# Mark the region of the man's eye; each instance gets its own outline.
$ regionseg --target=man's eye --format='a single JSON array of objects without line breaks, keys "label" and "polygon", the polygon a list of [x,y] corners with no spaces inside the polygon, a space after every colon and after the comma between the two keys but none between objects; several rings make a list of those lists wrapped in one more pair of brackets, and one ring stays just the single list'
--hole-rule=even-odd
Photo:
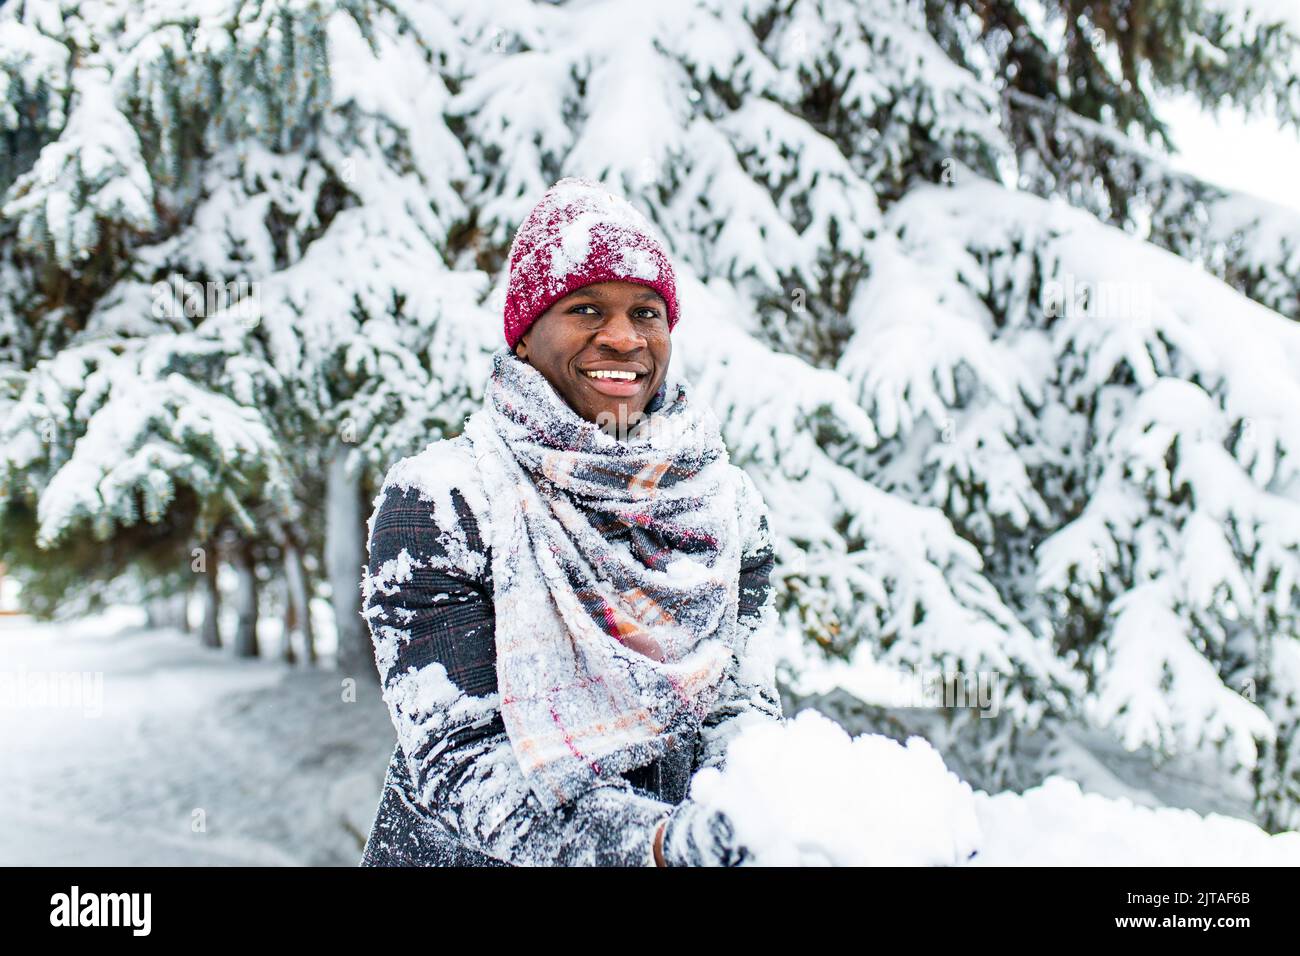
[{"label": "man's eye", "polygon": [[583,304],[575,306],[570,309],[571,312],[575,312],[580,309],[592,309],[594,314],[598,314],[598,313],[594,306],[587,304]]},{"label": "man's eye", "polygon": [[652,319],[657,319],[660,314],[658,310],[648,307],[637,311],[649,314],[640,316],[641,318]]}]

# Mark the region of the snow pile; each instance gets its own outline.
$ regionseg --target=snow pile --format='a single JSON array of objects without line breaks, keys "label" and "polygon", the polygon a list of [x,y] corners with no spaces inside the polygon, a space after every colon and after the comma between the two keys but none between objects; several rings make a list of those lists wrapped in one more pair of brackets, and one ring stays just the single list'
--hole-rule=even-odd
[{"label": "snow pile", "polygon": [[1136,807],[1131,801],[1082,792],[1077,783],[1055,776],[1022,794],[975,791],[947,768],[937,751],[923,738],[914,735],[903,744],[877,733],[850,737],[837,723],[810,708],[782,723],[755,721],[738,732],[729,746],[724,769],[707,768],[696,773],[690,798],[726,812],[735,825],[737,841],[753,852],[757,866],[830,865],[1300,865],[1300,832],[1270,835],[1250,822],[1214,814],[1203,817],[1190,809]]},{"label": "snow pile", "polygon": [[690,797],[727,812],[735,825],[738,841],[754,852],[758,865],[952,865],[964,862],[981,843],[972,789],[947,769],[938,753],[921,737],[911,737],[905,746],[881,735],[867,734],[851,739],[837,723],[809,708],[785,723],[756,722],[740,731],[728,747],[725,769],[706,768],[695,774]]},{"label": "snow pile", "polygon": [[1114,799],[1082,791],[1078,783],[1055,775],[1024,793],[977,794],[977,810],[984,839],[973,865],[1245,866],[1300,866],[1300,833],[1292,831],[1271,835],[1247,821],[1212,813],[1203,817],[1190,809],[1141,807],[1124,798]]}]

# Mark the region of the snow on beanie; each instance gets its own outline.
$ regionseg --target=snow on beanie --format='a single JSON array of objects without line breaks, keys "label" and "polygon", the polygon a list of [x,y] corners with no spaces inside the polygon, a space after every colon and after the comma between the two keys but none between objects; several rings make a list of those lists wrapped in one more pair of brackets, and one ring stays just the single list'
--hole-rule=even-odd
[{"label": "snow on beanie", "polygon": [[679,317],[674,273],[664,246],[652,224],[627,201],[615,195],[596,181],[569,176],[556,182],[530,212],[514,236],[510,256],[510,270],[504,309],[505,340],[512,349],[534,321],[559,299],[584,286],[606,281],[626,281],[646,285],[658,291],[666,304],[670,332]]}]

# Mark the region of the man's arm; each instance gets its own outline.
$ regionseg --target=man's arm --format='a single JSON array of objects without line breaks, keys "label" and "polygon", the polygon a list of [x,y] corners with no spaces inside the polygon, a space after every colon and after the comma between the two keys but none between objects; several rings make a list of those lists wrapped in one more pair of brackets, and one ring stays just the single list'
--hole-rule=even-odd
[{"label": "man's arm", "polygon": [[738,731],[750,721],[782,721],[782,706],[775,679],[775,662],[771,656],[770,640],[775,623],[775,594],[770,582],[775,560],[766,507],[751,480],[742,473],[741,528],[743,537],[738,620],[743,632],[743,642],[731,664],[716,701],[702,723],[696,749],[694,771],[709,767],[724,768],[726,747]]},{"label": "man's arm", "polygon": [[544,809],[525,781],[509,742],[499,708],[494,661],[494,615],[487,585],[485,551],[472,513],[457,492],[451,492],[458,519],[435,523],[432,504],[415,493],[387,485],[371,522],[367,573],[363,585],[363,604],[390,713],[419,803],[470,848],[517,865],[654,866],[652,842],[659,823],[668,817],[673,805],[645,796],[625,780],[610,780],[553,812]]}]

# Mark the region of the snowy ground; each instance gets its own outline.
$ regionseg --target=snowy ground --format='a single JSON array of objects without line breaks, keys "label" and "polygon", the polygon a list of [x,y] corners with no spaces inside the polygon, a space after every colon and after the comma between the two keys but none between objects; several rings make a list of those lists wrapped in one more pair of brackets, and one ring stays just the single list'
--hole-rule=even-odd
[{"label": "snowy ground", "polygon": [[356,702],[344,702],[340,675],[263,661],[242,661],[199,647],[195,639],[173,631],[148,631],[135,627],[142,615],[124,612],[68,624],[33,624],[20,619],[0,618],[0,671],[27,675],[60,672],[102,672],[102,709],[94,703],[93,679],[84,682],[81,704],[15,707],[11,693],[0,709],[0,865],[357,865],[395,737],[377,686],[359,683]]},{"label": "snowy ground", "polygon": [[[395,738],[376,684],[358,683],[355,703],[346,701],[340,673],[300,669],[269,661],[240,661],[199,647],[194,639],[173,631],[143,629],[139,612],[124,610],[66,625],[0,617],[0,752],[0,865],[357,865]],[[764,799],[776,802],[741,826],[765,830],[778,815],[805,829],[808,847],[823,842],[817,834],[831,825],[830,857],[852,849],[851,833],[861,828],[862,848],[837,863],[881,857],[881,833],[894,833],[891,861],[967,863],[970,848],[979,848],[973,865],[1249,863],[1300,865],[1300,833],[1268,837],[1251,824],[1210,812],[1160,808],[1149,789],[1122,788],[1110,772],[1079,764],[1084,787],[1058,776],[1023,794],[987,795],[960,784],[933,751],[918,756],[881,737],[851,745],[841,730],[805,721],[769,743],[795,762]],[[745,780],[745,757],[735,757],[734,790],[750,801],[767,786],[777,749],[750,760],[753,779]],[[35,679],[72,671],[89,677],[65,686],[82,692],[52,705],[30,696]],[[853,821],[888,816],[893,824],[862,828]],[[840,788],[826,774],[862,778]],[[870,754],[869,763],[854,769],[854,753]],[[16,677],[28,688],[25,699],[15,698]],[[913,818],[915,838],[903,837],[907,820]],[[926,816],[915,809],[931,804],[941,809]],[[772,810],[782,800],[790,804],[789,813]],[[817,814],[804,812],[811,801],[820,804]],[[820,794],[846,795],[827,803]],[[829,759],[806,762],[820,751]]]}]

